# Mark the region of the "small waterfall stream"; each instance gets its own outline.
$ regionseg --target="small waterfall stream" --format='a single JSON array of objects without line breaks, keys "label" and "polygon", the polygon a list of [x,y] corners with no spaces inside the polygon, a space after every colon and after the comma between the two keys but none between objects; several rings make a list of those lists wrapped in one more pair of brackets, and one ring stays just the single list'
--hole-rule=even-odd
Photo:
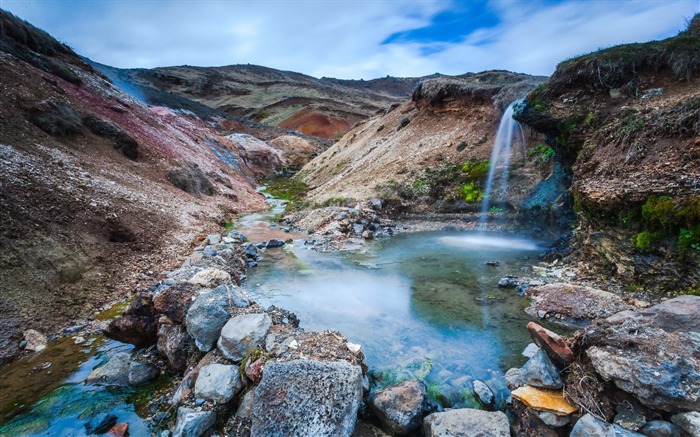
[{"label": "small waterfall stream", "polygon": [[[494,203],[492,198],[494,194],[495,188],[499,188],[504,201],[507,195],[508,189],[508,172],[510,164],[512,146],[519,139],[524,144],[524,137],[521,126],[513,117],[514,107],[520,101],[514,101],[508,107],[502,116],[492,150],[488,175],[481,207],[481,213],[478,225],[478,229],[483,229],[488,220],[489,209]],[[494,187],[494,180],[499,176],[498,187]]]}]

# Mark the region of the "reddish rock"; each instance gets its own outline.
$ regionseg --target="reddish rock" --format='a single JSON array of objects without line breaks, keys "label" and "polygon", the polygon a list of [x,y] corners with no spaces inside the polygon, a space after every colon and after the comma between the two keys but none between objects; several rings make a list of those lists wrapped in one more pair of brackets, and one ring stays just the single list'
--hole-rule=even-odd
[{"label": "reddish rock", "polygon": [[196,285],[184,283],[178,283],[164,290],[155,298],[154,303],[155,308],[158,313],[165,315],[171,320],[176,323],[183,323],[188,309],[192,302],[192,297],[198,289]]},{"label": "reddish rock", "polygon": [[155,315],[155,310],[153,301],[152,297],[152,293],[145,291],[139,291],[136,295],[134,299],[125,310],[123,315],[127,315],[139,317],[151,317]]},{"label": "reddish rock", "polygon": [[103,334],[109,338],[122,342],[133,344],[139,347],[146,347],[155,344],[157,340],[157,323],[155,317],[144,317],[125,315],[114,318],[104,330]]},{"label": "reddish rock", "polygon": [[108,431],[108,434],[114,436],[120,437],[124,437],[128,435],[128,431],[129,427],[128,423],[120,423],[118,424],[117,424]]},{"label": "reddish rock", "polygon": [[256,384],[261,380],[263,367],[265,363],[265,358],[260,358],[247,366],[245,370],[246,376],[252,380]]},{"label": "reddish rock", "polygon": [[566,344],[561,336],[533,322],[527,324],[527,329],[532,339],[540,348],[544,349],[553,360],[562,365],[565,365],[574,361],[574,356],[572,351]]}]

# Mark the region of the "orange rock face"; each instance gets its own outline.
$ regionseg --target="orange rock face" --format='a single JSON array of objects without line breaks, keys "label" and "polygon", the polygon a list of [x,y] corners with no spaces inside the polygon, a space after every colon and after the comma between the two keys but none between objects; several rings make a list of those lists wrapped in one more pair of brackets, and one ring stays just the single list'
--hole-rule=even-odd
[{"label": "orange rock face", "polygon": [[520,401],[528,407],[540,411],[549,412],[561,416],[566,416],[578,411],[578,407],[572,404],[565,399],[562,392],[558,390],[545,390],[529,386],[525,386],[512,391],[512,397]]}]

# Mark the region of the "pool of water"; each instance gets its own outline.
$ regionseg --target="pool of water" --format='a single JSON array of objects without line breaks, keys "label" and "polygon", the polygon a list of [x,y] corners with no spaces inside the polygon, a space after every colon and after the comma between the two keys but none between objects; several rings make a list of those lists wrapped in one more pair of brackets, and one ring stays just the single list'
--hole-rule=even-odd
[{"label": "pool of water", "polygon": [[[274,304],[295,312],[300,318],[302,327],[308,330],[338,329],[352,342],[362,344],[367,363],[380,386],[403,378],[416,377],[425,380],[439,407],[475,404],[470,398],[470,382],[475,379],[487,381],[493,390],[507,396],[503,383],[503,374],[510,367],[522,365],[525,360],[520,351],[530,342],[525,326],[530,320],[523,310],[528,303],[513,290],[497,288],[497,282],[505,274],[526,274],[541,249],[537,242],[500,235],[462,232],[430,232],[402,235],[373,243],[365,252],[352,254],[320,253],[309,249],[300,242],[282,249],[268,250],[257,268],[249,272],[249,278],[244,288],[264,306]],[[498,261],[498,267],[485,265],[485,261]]]}]

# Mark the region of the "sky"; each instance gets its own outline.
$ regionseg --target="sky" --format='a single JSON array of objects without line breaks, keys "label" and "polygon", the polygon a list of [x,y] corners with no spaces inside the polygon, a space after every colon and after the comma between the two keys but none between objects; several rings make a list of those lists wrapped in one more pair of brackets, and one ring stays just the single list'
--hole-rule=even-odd
[{"label": "sky", "polygon": [[45,30],[80,54],[100,63],[125,68],[183,65],[214,66],[248,63],[313,75],[349,79],[369,79],[388,75],[406,77],[439,73],[452,75],[498,69],[550,76],[558,63],[568,58],[618,44],[662,39],[678,34],[694,14],[700,12],[700,0],[301,0],[0,0],[0,7]]}]

